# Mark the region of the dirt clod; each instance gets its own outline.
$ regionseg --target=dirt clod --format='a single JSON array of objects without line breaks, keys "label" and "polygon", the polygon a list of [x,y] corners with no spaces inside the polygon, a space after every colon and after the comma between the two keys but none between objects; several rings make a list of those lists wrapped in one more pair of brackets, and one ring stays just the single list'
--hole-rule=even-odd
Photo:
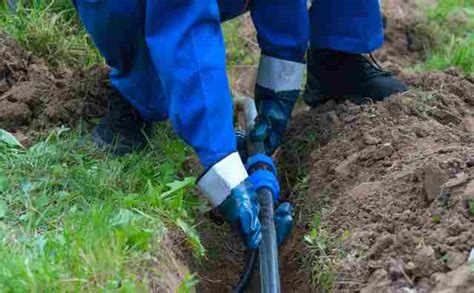
[{"label": "dirt clod", "polygon": [[447,176],[439,167],[434,165],[430,163],[424,167],[423,185],[425,193],[426,198],[428,202],[431,202],[439,196],[441,190],[440,187],[448,180]]},{"label": "dirt clod", "polygon": [[44,62],[21,49],[16,43],[5,34],[0,31],[0,129],[5,129],[24,141],[34,138],[36,134],[64,124],[72,127],[78,120],[99,117],[104,114],[106,107],[106,98],[111,90],[106,86],[107,68],[94,68],[87,72],[72,72],[68,70],[52,69],[48,68]]},{"label": "dirt clod", "polygon": [[468,265],[464,265],[444,275],[442,274],[437,274],[432,277],[436,285],[432,292],[454,293],[463,292],[470,292],[474,286],[474,272],[470,269]]}]

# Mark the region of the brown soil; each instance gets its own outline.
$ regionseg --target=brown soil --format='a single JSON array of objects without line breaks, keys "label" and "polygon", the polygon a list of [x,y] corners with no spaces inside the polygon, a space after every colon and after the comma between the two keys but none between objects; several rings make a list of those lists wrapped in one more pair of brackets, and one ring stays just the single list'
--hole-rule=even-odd
[{"label": "brown soil", "polygon": [[224,223],[223,219],[215,218],[218,216],[213,214],[210,221],[209,217],[202,219],[203,223],[199,227],[201,241],[207,250],[207,254],[205,259],[198,260],[194,257],[187,257],[189,265],[192,271],[197,272],[200,282],[197,287],[197,292],[231,292],[232,288],[239,280],[240,274],[242,273],[246,258],[245,249],[240,240],[239,236],[231,232],[227,224]]},{"label": "brown soil", "polygon": [[[307,112],[296,117],[287,140],[292,146],[284,148],[280,155],[280,166],[288,162],[297,162],[297,166],[284,165],[285,177],[306,176],[308,190],[301,206],[304,211],[300,229],[295,233],[297,240],[282,253],[289,256],[291,269],[282,269],[288,274],[285,280],[285,292],[298,291],[309,278],[308,270],[294,270],[301,265],[307,269],[309,251],[300,236],[307,233],[311,225],[309,217],[316,212],[321,213],[322,228],[341,241],[340,250],[345,252],[345,257],[334,255],[337,275],[334,291],[343,290],[367,292],[405,292],[409,289],[415,289],[419,292],[467,292],[474,287],[474,272],[468,269],[467,260],[474,243],[474,216],[468,212],[468,200],[474,200],[474,83],[455,70],[446,71],[404,76],[413,89],[409,92],[395,97],[387,102],[364,106],[328,104],[316,111]],[[295,152],[295,145],[313,148],[311,153]],[[312,134],[317,140],[310,140],[308,134]],[[301,167],[309,173],[301,174]]]},{"label": "brown soil", "polygon": [[13,133],[22,141],[27,142],[38,133],[45,130],[63,125],[73,125],[81,118],[92,118],[102,116],[106,107],[106,97],[110,89],[106,86],[106,76],[107,70],[103,68],[95,68],[87,72],[73,72],[65,70],[53,70],[47,67],[44,62],[27,53],[5,34],[0,31],[0,128],[5,129]]},{"label": "brown soil", "polygon": [[141,272],[140,277],[147,280],[149,292],[167,293],[170,292],[179,292],[184,289],[183,280],[190,277],[191,275],[184,259],[181,254],[181,252],[176,250],[177,245],[176,240],[184,237],[173,232],[168,232],[166,236],[158,243],[156,243],[158,249],[154,249],[149,259],[142,263],[140,263],[140,267],[136,269]]}]

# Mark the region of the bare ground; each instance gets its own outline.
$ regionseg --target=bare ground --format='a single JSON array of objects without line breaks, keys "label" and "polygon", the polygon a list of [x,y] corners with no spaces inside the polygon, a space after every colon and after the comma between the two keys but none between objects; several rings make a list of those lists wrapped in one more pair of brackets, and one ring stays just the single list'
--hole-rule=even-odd
[{"label": "bare ground", "polygon": [[107,69],[98,67],[85,72],[73,72],[65,69],[61,70],[52,70],[41,60],[34,57],[23,50],[5,34],[0,32],[0,128],[10,131],[23,142],[31,142],[36,135],[54,127],[65,125],[70,126],[76,123],[81,119],[86,119],[100,117],[104,114],[106,107],[106,98],[110,89],[106,82]]}]

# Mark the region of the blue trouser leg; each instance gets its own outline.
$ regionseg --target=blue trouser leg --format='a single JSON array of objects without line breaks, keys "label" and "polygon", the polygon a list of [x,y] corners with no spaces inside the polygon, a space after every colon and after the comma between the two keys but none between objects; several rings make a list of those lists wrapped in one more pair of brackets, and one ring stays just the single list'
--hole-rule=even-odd
[{"label": "blue trouser leg", "polygon": [[102,54],[112,68],[111,79],[112,83],[140,112],[145,119],[159,120],[169,118],[177,134],[195,149],[202,164],[207,168],[236,150],[236,141],[233,126],[233,108],[226,75],[224,46],[221,32],[217,2],[206,0],[74,0],[82,21]]},{"label": "blue trouser leg", "polygon": [[97,47],[111,68],[110,79],[113,86],[119,90],[122,95],[130,101],[146,120],[163,120],[167,118],[167,101],[163,91],[161,83],[151,60],[149,51],[146,45],[144,33],[144,24],[146,0],[121,1],[101,0],[73,0],[82,21]]},{"label": "blue trouser leg", "polygon": [[220,23],[218,6],[216,1],[204,0],[188,0],[184,1],[170,0],[148,0],[146,10],[145,36],[147,45],[151,53],[151,58],[163,85],[164,93],[168,98],[168,113],[173,127],[180,137],[193,147],[205,168],[211,166],[236,150],[236,141],[233,124],[233,107],[226,72],[224,43]]},{"label": "blue trouser leg", "polygon": [[368,53],[382,46],[383,42],[383,27],[379,2],[378,0],[314,0],[309,13],[311,26],[311,35],[310,37],[311,47],[324,49],[325,48],[354,53]]},{"label": "blue trouser leg", "polygon": [[257,30],[257,38],[262,51],[262,55],[274,57],[279,59],[297,62],[303,62],[307,46],[309,33],[308,22],[309,24],[306,6],[306,0],[250,0],[250,7],[252,18]]},{"label": "blue trouser leg", "polygon": [[263,55],[274,57],[279,59],[297,62],[303,62],[307,46],[309,35],[309,26],[308,14],[306,8],[306,0],[218,0],[220,12],[221,20],[226,21],[250,10],[254,24],[256,28],[258,41]]}]

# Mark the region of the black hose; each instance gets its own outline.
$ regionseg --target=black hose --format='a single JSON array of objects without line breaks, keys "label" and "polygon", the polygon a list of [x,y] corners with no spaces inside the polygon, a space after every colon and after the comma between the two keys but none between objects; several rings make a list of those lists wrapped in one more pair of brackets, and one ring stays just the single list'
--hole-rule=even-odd
[{"label": "black hose", "polygon": [[247,254],[248,254],[246,263],[244,269],[244,270],[239,281],[234,287],[232,291],[232,293],[242,293],[246,290],[256,264],[258,256],[258,250],[248,250]]}]

